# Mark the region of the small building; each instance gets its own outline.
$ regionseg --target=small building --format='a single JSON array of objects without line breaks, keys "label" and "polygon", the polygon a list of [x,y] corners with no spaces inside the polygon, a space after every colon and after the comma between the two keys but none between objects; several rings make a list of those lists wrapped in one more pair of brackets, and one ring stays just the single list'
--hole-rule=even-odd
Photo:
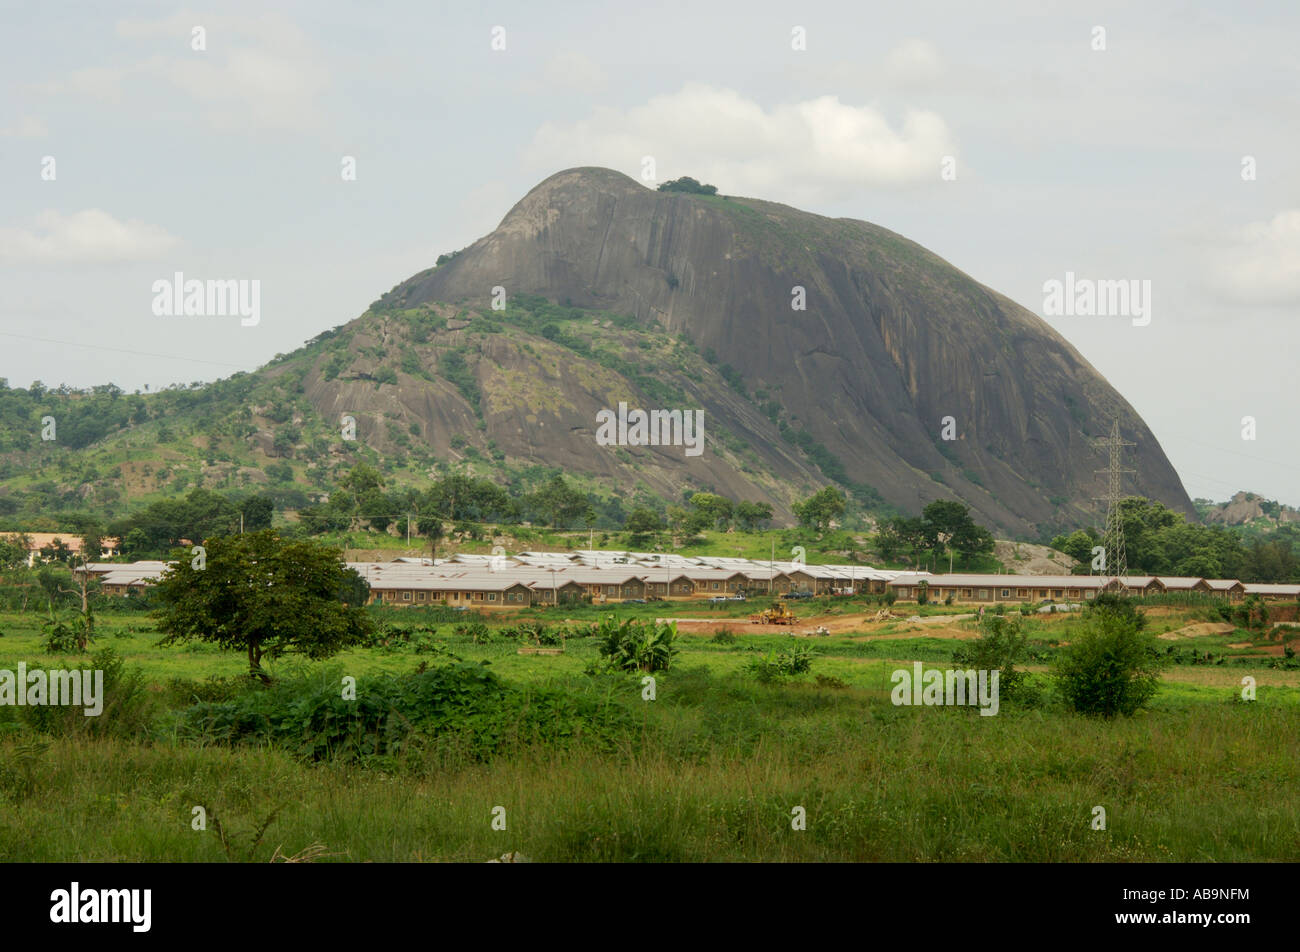
[{"label": "small building", "polygon": [[925,588],[929,602],[980,603],[1053,601],[1062,602],[1092,600],[1102,590],[1117,590],[1122,587],[1119,579],[1095,576],[1020,576],[996,574],[966,574],[953,573],[938,575],[901,574],[886,585],[901,600],[917,600],[920,589]]},{"label": "small building", "polygon": [[1300,601],[1300,584],[1244,583],[1243,588],[1243,596],[1255,595],[1266,601],[1276,602],[1281,601]]},{"label": "small building", "polygon": [[1158,578],[1149,576],[1127,576],[1120,579],[1121,585],[1127,594],[1140,597],[1142,596],[1162,594],[1165,590]]},{"label": "small building", "polygon": [[489,610],[527,607],[533,603],[534,593],[526,583],[499,574],[495,577],[466,575],[444,577],[404,575],[380,577],[371,582],[370,603],[409,607],[442,604],[447,606]]},{"label": "small building", "polygon": [[529,584],[532,594],[531,604],[538,605],[549,605],[562,604],[568,601],[577,601],[583,599],[585,592],[583,586],[573,579],[558,577],[551,580],[550,584],[544,581],[536,581]]},{"label": "small building", "polygon": [[752,564],[738,569],[746,580],[745,591],[753,593],[764,594],[768,593],[777,594],[784,594],[792,590],[792,585],[790,577],[779,569],[771,566]]},{"label": "small building", "polygon": [[1198,577],[1157,577],[1163,589],[1166,594],[1200,595],[1209,595],[1213,592],[1207,579]]},{"label": "small building", "polygon": [[[77,533],[19,532],[0,533],[1,538],[24,545],[27,550],[27,565],[32,568],[38,561],[46,562],[50,560],[46,553],[62,548],[74,556],[82,556],[83,540]],[[116,557],[120,550],[120,542],[117,538],[104,536],[100,540],[100,552],[86,554],[98,559],[107,559]]]},{"label": "small building", "polygon": [[662,570],[656,570],[645,578],[647,596],[653,596],[666,599],[684,599],[694,597],[695,591],[694,583],[686,573],[680,569],[670,568]]},{"label": "small building", "polygon": [[107,595],[124,596],[133,591],[139,592],[155,584],[162,576],[168,567],[165,562],[159,566],[143,565],[139,564],[115,566],[114,571],[92,573],[98,578],[101,592]]},{"label": "small building", "polygon": [[684,573],[692,583],[695,597],[710,597],[732,595],[746,590],[749,583],[743,573],[735,569],[699,566],[685,569]]},{"label": "small building", "polygon": [[[1246,587],[1238,580],[1211,579],[1206,581],[1213,595],[1226,599],[1231,602],[1237,602],[1243,600],[1246,595]],[[1294,586],[1299,590],[1300,586]]]}]

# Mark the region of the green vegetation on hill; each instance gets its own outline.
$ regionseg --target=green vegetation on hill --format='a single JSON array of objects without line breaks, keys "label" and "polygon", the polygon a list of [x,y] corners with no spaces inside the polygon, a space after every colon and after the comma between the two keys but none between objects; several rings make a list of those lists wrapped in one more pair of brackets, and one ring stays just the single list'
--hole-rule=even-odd
[{"label": "green vegetation on hill", "polygon": [[703,185],[692,177],[684,176],[683,177],[663,183],[658,186],[658,192],[679,192],[704,195],[717,195],[717,186],[709,185]]},{"label": "green vegetation on hill", "polygon": [[[156,393],[125,394],[114,386],[50,390],[38,382],[24,390],[0,380],[0,518],[10,517],[15,527],[62,529],[62,514],[87,513],[105,524],[151,503],[170,500],[196,487],[233,496],[267,496],[278,510],[305,509],[334,491],[348,471],[361,462],[379,470],[391,488],[418,488],[433,470],[445,479],[457,473],[491,480],[515,497],[539,491],[560,470],[511,453],[518,450],[484,434],[487,418],[500,394],[511,394],[522,382],[487,356],[491,337],[506,336],[526,355],[560,347],[608,374],[598,388],[641,393],[649,404],[686,410],[700,406],[694,391],[706,388],[745,390],[729,366],[713,371],[688,342],[670,337],[628,315],[551,302],[537,295],[512,295],[504,310],[455,311],[440,307],[404,307],[385,296],[363,320],[322,333],[294,353],[277,356],[264,370],[211,383],[180,386]],[[387,398],[359,438],[340,437],[340,421],[318,411],[320,387],[369,386],[381,395],[412,383],[419,387],[444,381],[455,389],[477,419],[477,428],[452,433],[447,452],[435,452],[433,424]],[[617,526],[638,504],[662,510],[674,500],[628,480],[568,473],[593,506],[598,526]],[[770,467],[744,437],[710,422],[710,448],[744,473],[761,474]],[[801,433],[785,426],[784,432],[811,464],[843,482],[843,468]],[[865,515],[879,498],[864,490],[854,495],[853,515]],[[452,343],[446,336],[449,317],[469,324]],[[540,409],[557,394],[540,390],[527,404]],[[52,417],[51,439],[40,438]],[[626,449],[612,452],[631,465]]]},{"label": "green vegetation on hill", "polygon": [[[1130,496],[1120,504],[1129,574],[1239,579],[1254,582],[1286,582],[1300,579],[1300,525],[1282,525],[1270,531],[1243,531],[1237,527],[1198,525],[1157,502]],[[1075,572],[1089,574],[1094,557],[1091,549],[1101,544],[1102,529],[1092,526],[1053,538],[1051,546],[1079,560]]]}]

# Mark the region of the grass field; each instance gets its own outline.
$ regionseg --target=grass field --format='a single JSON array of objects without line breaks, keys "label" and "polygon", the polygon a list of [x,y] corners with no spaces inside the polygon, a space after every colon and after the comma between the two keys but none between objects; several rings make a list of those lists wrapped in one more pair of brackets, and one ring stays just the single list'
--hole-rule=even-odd
[{"label": "grass field", "polygon": [[[435,624],[435,654],[404,647],[353,649],[321,664],[283,659],[271,669],[284,682],[333,691],[345,676],[356,677],[361,698],[376,679],[456,658],[485,663],[512,692],[501,703],[512,711],[553,710],[561,742],[541,744],[517,732],[488,754],[472,743],[413,744],[396,755],[361,761],[304,758],[292,745],[265,741],[232,744],[191,736],[182,727],[187,707],[212,695],[242,691],[243,658],[204,647],[160,647],[148,615],[101,613],[95,650],[110,647],[142,675],[144,718],[94,736],[77,729],[40,732],[13,707],[0,708],[0,854],[9,860],[266,861],[278,856],[348,861],[483,861],[515,849],[539,861],[976,860],[1033,861],[1280,861],[1300,858],[1300,672],[1270,667],[1268,657],[1169,667],[1150,710],[1108,722],[1071,714],[1052,698],[1027,710],[1005,703],[994,718],[966,709],[894,706],[889,697],[890,672],[915,660],[944,667],[971,621],[940,619],[945,638],[899,618],[817,638],[748,633],[736,622],[732,644],[684,633],[673,669],[656,676],[656,700],[644,701],[639,676],[584,674],[597,652],[592,638],[569,639],[561,656],[520,655],[514,642],[477,643]],[[87,658],[42,653],[39,614],[0,614],[0,668],[86,666]],[[749,658],[799,642],[817,651],[811,672],[777,683],[761,684],[744,670]],[[1054,616],[1026,622],[1044,658],[1077,629],[1078,618]],[[702,604],[627,606],[642,617],[725,617]],[[1157,633],[1202,621],[1204,611],[1170,609],[1151,617]],[[1217,655],[1247,636],[1239,632],[1177,641]],[[379,609],[382,618],[418,626],[421,613]],[[1258,683],[1258,701],[1240,702],[1242,676]],[[560,608],[548,616],[556,622],[595,612]],[[195,806],[207,810],[207,830],[193,830]],[[1106,810],[1106,830],[1091,828],[1096,806]],[[806,829],[792,828],[798,807],[806,814]]]}]

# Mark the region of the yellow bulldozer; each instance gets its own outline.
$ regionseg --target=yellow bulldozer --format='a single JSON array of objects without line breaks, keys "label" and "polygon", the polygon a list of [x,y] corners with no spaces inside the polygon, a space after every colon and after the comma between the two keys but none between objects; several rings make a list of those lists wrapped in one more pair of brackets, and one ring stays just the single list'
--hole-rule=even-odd
[{"label": "yellow bulldozer", "polygon": [[791,625],[795,625],[796,617],[782,601],[774,601],[769,609],[750,616],[751,623],[756,624]]}]

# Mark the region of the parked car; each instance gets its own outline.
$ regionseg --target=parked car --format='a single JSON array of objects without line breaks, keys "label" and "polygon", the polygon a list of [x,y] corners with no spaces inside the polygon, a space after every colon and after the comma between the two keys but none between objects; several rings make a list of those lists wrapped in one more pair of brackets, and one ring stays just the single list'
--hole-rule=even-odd
[{"label": "parked car", "polygon": [[804,599],[814,597],[814,593],[810,591],[792,591],[782,595],[782,598],[787,599]]}]

